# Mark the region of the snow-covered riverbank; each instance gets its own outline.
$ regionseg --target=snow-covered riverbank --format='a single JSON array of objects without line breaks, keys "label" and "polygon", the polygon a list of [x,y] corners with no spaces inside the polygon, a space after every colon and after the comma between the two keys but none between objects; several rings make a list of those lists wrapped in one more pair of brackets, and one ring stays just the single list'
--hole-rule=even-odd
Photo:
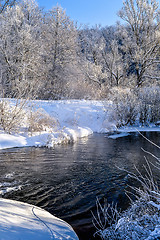
[{"label": "snow-covered riverbank", "polygon": [[[88,136],[94,132],[100,133],[113,132],[120,132],[143,131],[160,131],[160,127],[151,126],[146,128],[142,127],[135,127],[116,129],[116,122],[110,119],[110,113],[112,110],[112,103],[110,102],[104,104],[102,101],[70,100],[62,101],[33,101],[31,103],[34,107],[34,109],[39,109],[55,119],[57,126],[53,126],[53,128],[47,128],[43,131],[39,132],[33,132],[32,136],[26,131],[22,131],[18,134],[7,134],[3,131],[0,132],[0,149],[11,148],[15,147],[36,146],[40,147],[43,146],[52,147],[56,144],[59,144],[68,142],[75,141],[79,138]],[[127,136],[127,134],[121,134],[112,138],[115,138],[123,136]],[[14,105],[14,100],[11,100],[10,103]]]},{"label": "snow-covered riverbank", "polygon": [[[160,131],[160,126],[151,125],[147,127],[136,126],[132,127],[125,127],[117,129],[116,125],[116,121],[111,119],[110,114],[113,110],[113,106],[111,102],[105,103],[101,101],[70,100],[66,101],[35,101],[29,102],[25,110],[23,125],[18,134],[8,134],[1,129],[0,132],[0,149],[19,147],[35,146],[40,147],[52,147],[56,144],[60,144],[75,141],[79,138],[86,137],[94,132],[99,133],[109,133],[107,137],[114,139],[128,136],[130,132],[143,131]],[[28,240],[37,239],[71,239],[76,240],[78,239],[72,228],[67,224],[61,220],[54,217],[41,209],[30,205],[2,199],[0,203],[1,220],[0,221],[0,239],[13,240],[21,239],[22,234],[23,236],[23,240]],[[44,127],[43,131],[33,131],[31,132],[27,130],[27,122],[25,116],[29,114],[30,109],[29,105],[32,105],[32,108],[37,109],[55,120],[55,126]],[[9,100],[10,105],[15,105],[14,100]]]},{"label": "snow-covered riverbank", "polygon": [[0,240],[16,240],[20,239],[27,240],[47,240],[51,239],[58,240],[62,240],[66,239],[71,240],[78,240],[77,236],[70,225],[60,219],[55,217],[46,211],[40,208],[24,203],[11,200],[0,199],[0,216],[1,214],[0,223]]}]

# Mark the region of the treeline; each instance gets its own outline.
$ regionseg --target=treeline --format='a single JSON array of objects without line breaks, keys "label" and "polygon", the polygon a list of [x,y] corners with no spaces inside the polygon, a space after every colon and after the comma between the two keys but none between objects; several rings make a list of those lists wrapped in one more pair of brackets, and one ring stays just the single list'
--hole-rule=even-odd
[{"label": "treeline", "polygon": [[160,61],[159,57],[160,51],[160,16],[158,2],[153,0],[126,0],[118,14],[124,22],[123,24],[118,23],[114,26],[104,27],[97,26],[92,28],[84,27],[79,29],[73,21],[68,17],[63,9],[59,6],[54,7],[48,12],[43,11],[34,0],[23,0],[16,3],[16,1],[0,1],[0,74],[1,96],[6,97],[16,97],[44,99],[85,98],[96,98],[94,99],[106,98],[113,87],[124,88],[137,88],[159,85],[160,74]]}]

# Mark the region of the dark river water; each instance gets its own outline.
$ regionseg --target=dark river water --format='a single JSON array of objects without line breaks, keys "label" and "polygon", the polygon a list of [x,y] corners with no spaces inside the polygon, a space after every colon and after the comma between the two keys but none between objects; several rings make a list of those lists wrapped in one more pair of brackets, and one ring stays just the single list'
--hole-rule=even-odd
[{"label": "dark river water", "polygon": [[[146,155],[141,149],[141,147],[158,155],[158,149],[153,146],[141,136],[137,133],[133,133],[126,137],[115,139],[110,139],[107,134],[94,134],[88,138],[84,138],[73,144],[56,146],[52,149],[42,148],[16,148],[0,151],[0,193],[2,197],[23,201],[43,208],[58,217],[68,222],[74,229],[81,240],[87,240],[98,239],[98,237],[92,237],[95,230],[92,223],[92,216],[91,211],[96,212],[96,197],[101,201],[106,199],[110,202],[114,201],[122,209],[126,209],[129,205],[129,201],[125,194],[128,184],[132,184],[132,179],[130,179],[125,171],[119,170],[118,167],[126,169],[130,171],[135,171],[134,165],[141,170],[144,163],[144,155]],[[160,145],[160,132],[143,133],[149,139]],[[151,161],[155,161],[153,158]]]}]

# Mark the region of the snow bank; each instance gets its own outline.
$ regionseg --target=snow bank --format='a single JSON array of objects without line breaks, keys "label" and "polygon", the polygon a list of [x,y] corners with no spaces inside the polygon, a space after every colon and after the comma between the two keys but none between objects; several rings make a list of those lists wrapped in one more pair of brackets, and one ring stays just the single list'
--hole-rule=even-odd
[{"label": "snow bank", "polygon": [[11,200],[0,199],[0,216],[1,214],[0,223],[0,239],[11,240],[21,240],[19,239],[28,240],[47,240],[51,239],[58,240],[66,240],[64,239],[73,240],[79,240],[76,234],[73,230],[71,226],[62,220],[53,216],[49,213],[42,209],[28,204]]},{"label": "snow bank", "polygon": [[[104,105],[103,101],[83,100],[63,100],[59,101],[34,101],[35,106],[36,106],[43,109],[50,115],[56,118],[62,128],[65,127],[74,128],[78,127],[83,128],[87,128],[91,130],[93,132],[105,132],[107,131],[108,123],[106,120],[108,111],[107,107],[111,107],[110,102],[108,102],[108,106]],[[114,127],[112,128],[116,128],[114,124],[109,123],[109,128],[111,124]]]},{"label": "snow bank", "polygon": [[61,144],[63,143],[76,141],[78,138],[85,137],[93,133],[93,132],[91,129],[87,128],[76,127],[78,128],[67,128],[58,132],[48,133],[47,132],[39,133],[37,135],[29,137],[30,136],[20,136],[16,135],[16,136],[8,134],[0,134],[0,149],[4,149],[16,147],[27,147],[31,146],[42,147],[52,147],[56,144]]},{"label": "snow bank", "polygon": [[26,138],[22,136],[15,136],[8,134],[0,134],[0,149],[8,148],[17,147],[21,147],[26,145],[27,143]]},{"label": "snow bank", "polygon": [[[144,131],[160,131],[160,127],[151,126],[147,128],[139,127],[133,127],[117,129],[116,126],[116,122],[110,121],[110,115],[112,111],[113,107],[112,102],[108,101],[107,103],[102,101],[80,100],[46,101],[37,101],[29,101],[26,110],[26,115],[30,106],[35,109],[39,109],[43,111],[56,120],[57,124],[56,128],[55,125],[52,129],[46,127],[45,131],[37,132],[32,133],[32,137],[27,133],[22,131],[20,135],[14,135],[6,134],[3,132],[0,133],[0,149],[16,147],[34,146],[41,147],[43,146],[52,147],[56,144],[59,144],[76,141],[79,138],[88,136],[94,132],[98,133],[115,132],[117,133],[110,136],[110,138],[115,139],[121,137],[127,136],[129,132]],[[14,105],[14,100],[10,99],[8,104]]]},{"label": "snow bank", "polygon": [[160,131],[160,127],[157,126],[157,127],[153,125],[151,125],[147,127],[143,126],[137,127],[138,126],[133,127],[135,126],[131,127],[123,127],[118,129],[118,132],[128,132],[128,133],[140,131],[138,132],[158,132]]},{"label": "snow bank", "polygon": [[[94,132],[108,132],[111,128],[115,129],[115,125],[110,123],[106,121],[106,116],[107,112],[104,106],[103,102],[99,101],[69,100],[67,101],[33,101],[29,102],[26,109],[30,106],[34,105],[34,109],[40,109],[48,114],[52,117],[56,119],[58,124],[57,128],[49,129],[46,128],[46,130],[42,132],[34,132],[31,137],[28,133],[23,132],[19,135],[12,135],[1,132],[0,137],[0,149],[16,147],[34,146],[41,147],[43,146],[52,147],[56,144],[58,144],[75,141],[79,138],[86,137]],[[14,100],[10,98],[9,103],[13,106],[14,104]]]},{"label": "snow bank", "polygon": [[123,132],[122,133],[111,135],[107,138],[116,139],[121,137],[125,137],[129,135],[129,133]]}]

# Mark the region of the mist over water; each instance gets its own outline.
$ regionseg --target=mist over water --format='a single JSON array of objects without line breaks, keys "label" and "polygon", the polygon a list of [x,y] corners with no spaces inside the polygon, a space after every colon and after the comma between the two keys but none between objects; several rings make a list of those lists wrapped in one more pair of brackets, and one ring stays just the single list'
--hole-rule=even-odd
[{"label": "mist over water", "polygon": [[[135,171],[134,164],[139,169],[143,171],[144,157],[145,153],[140,149],[143,148],[158,156],[158,150],[137,133],[133,133],[128,136],[116,139],[110,139],[107,134],[94,134],[86,138],[80,139],[75,144],[62,145],[56,146],[52,149],[44,148],[17,148],[0,151],[0,193],[3,197],[17,200],[29,203],[43,208],[58,217],[68,222],[74,229],[81,240],[87,240],[98,239],[98,237],[92,237],[95,230],[93,227],[91,210],[96,213],[96,198],[98,198],[102,203],[105,197],[109,202],[115,201],[120,209],[126,209],[129,205],[129,201],[125,194],[128,184],[132,184],[133,182],[126,172],[118,168],[124,168],[130,171]],[[155,143],[160,145],[160,132],[148,132],[143,134]],[[146,157],[152,161],[156,161],[149,156]]]}]

